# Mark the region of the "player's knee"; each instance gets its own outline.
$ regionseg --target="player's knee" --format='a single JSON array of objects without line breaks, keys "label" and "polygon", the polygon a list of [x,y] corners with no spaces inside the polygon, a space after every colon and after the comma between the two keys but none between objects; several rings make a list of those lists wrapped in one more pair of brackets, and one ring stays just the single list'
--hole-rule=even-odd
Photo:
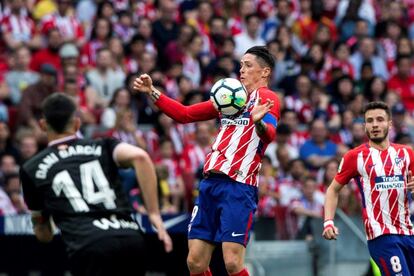
[{"label": "player's knee", "polygon": [[191,273],[201,273],[207,270],[208,268],[208,263],[202,258],[193,254],[189,254],[187,258],[187,265]]},{"label": "player's knee", "polygon": [[225,256],[224,257],[224,258],[226,269],[229,274],[233,274],[238,272],[243,269],[244,265],[243,264],[243,259],[239,256],[236,254],[229,254]]}]

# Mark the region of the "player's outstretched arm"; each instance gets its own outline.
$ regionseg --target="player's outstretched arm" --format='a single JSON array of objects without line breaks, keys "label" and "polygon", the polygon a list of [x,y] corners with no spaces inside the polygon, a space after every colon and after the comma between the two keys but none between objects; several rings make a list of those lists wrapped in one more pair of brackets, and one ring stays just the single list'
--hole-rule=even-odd
[{"label": "player's outstretched arm", "polygon": [[163,241],[166,252],[170,252],[172,249],[172,241],[165,228],[160,214],[156,175],[154,166],[150,157],[145,151],[137,147],[125,143],[121,143],[114,148],[114,157],[120,166],[125,167],[133,167],[135,171],[138,182],[142,191],[143,198],[147,209],[150,221],[154,225],[158,232],[158,236],[161,241]]},{"label": "player's outstretched arm", "polygon": [[155,105],[163,111],[167,115],[173,119],[177,122],[182,123],[187,123],[199,121],[203,121],[213,119],[218,117],[218,112],[210,101],[206,101],[189,106],[185,106],[179,102],[164,95],[158,90],[153,86],[151,76],[144,74],[135,79],[133,85],[133,89],[139,92],[144,93],[150,96]]},{"label": "player's outstretched arm", "polygon": [[325,200],[324,209],[324,229],[322,235],[325,239],[329,240],[336,239],[339,234],[339,230],[334,224],[334,217],[338,202],[339,192],[343,187],[341,184],[334,179],[327,189]]},{"label": "player's outstretched arm", "polygon": [[41,212],[32,211],[32,220],[33,228],[36,238],[41,242],[49,242],[53,240],[53,234],[52,225],[49,217],[44,217],[41,213]]}]

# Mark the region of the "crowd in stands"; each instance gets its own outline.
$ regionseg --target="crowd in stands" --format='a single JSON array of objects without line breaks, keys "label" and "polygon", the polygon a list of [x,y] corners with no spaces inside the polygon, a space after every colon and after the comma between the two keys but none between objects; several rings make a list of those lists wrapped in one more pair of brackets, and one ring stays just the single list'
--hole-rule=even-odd
[{"label": "crowd in stands", "polygon": [[[156,87],[187,106],[208,99],[210,86],[219,79],[226,77],[238,78],[240,65],[238,60],[250,46],[266,44],[276,61],[270,86],[280,96],[282,110],[275,141],[268,147],[261,171],[258,219],[276,221],[275,237],[282,239],[307,238],[310,234],[308,218],[322,217],[324,193],[336,173],[342,156],[351,148],[366,142],[362,112],[365,103],[375,100],[385,101],[391,108],[394,122],[390,137],[393,142],[414,145],[414,69],[413,65],[414,37],[414,3],[407,0],[221,0],[199,1],[177,0],[1,0],[0,5],[0,169],[1,175],[0,214],[6,215],[27,212],[18,179],[18,167],[47,144],[39,125],[42,100],[51,93],[61,92],[71,95],[78,104],[77,114],[83,122],[81,133],[85,138],[110,136],[146,149],[156,163],[163,213],[190,212],[197,193],[197,183],[202,176],[202,167],[218,125],[217,120],[181,125],[159,112],[148,98],[131,90],[131,83],[141,73],[150,73]],[[340,205],[345,214],[358,214],[361,207],[359,193],[355,184],[351,182],[341,193]],[[137,212],[145,212],[131,171],[120,171],[127,191]]]}]

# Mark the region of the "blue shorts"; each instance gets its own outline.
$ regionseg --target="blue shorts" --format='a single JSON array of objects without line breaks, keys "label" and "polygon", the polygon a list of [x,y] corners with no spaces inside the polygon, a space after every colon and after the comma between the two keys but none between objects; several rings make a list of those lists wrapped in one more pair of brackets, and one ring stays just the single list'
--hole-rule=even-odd
[{"label": "blue shorts", "polygon": [[225,175],[217,174],[211,174],[208,178],[201,180],[199,187],[199,196],[196,201],[188,228],[188,239],[199,239],[217,243],[226,242],[234,242],[246,246],[250,237],[250,231],[253,225],[253,216],[257,208],[258,192],[256,187],[235,181]]},{"label": "blue shorts", "polygon": [[371,256],[381,271],[381,275],[414,275],[414,236],[398,235],[393,234],[389,235],[383,235],[368,241],[368,248]]}]

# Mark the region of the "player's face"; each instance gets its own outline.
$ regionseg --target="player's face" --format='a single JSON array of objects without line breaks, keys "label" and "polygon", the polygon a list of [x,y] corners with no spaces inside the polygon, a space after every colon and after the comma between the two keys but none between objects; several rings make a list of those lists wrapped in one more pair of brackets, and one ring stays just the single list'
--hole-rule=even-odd
[{"label": "player's face", "polygon": [[374,143],[378,144],[382,142],[388,138],[388,131],[392,124],[392,122],[386,112],[382,109],[374,109],[366,112],[365,117],[365,131],[369,139]]},{"label": "player's face", "polygon": [[246,88],[248,93],[249,93],[262,86],[267,84],[267,79],[270,73],[269,68],[261,66],[258,61],[255,55],[249,54],[245,54],[242,58],[240,64],[241,65],[240,72],[240,80]]}]

